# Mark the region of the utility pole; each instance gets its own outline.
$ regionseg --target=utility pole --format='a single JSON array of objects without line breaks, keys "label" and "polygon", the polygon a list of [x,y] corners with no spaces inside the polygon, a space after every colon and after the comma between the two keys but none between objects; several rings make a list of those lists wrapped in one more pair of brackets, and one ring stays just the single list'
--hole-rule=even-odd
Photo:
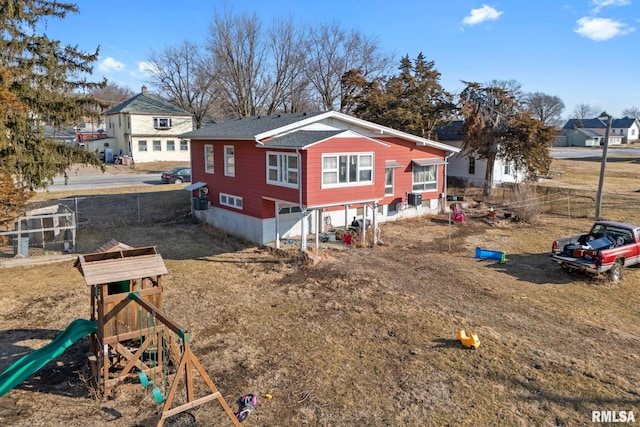
[{"label": "utility pole", "polygon": [[612,123],[612,116],[608,116],[608,120],[607,127],[605,133],[603,149],[602,155],[601,168],[598,189],[596,198],[596,202],[595,219],[598,220],[600,219],[600,215],[602,200],[602,192],[604,181],[607,158],[608,145],[609,139],[609,134],[611,129]]}]

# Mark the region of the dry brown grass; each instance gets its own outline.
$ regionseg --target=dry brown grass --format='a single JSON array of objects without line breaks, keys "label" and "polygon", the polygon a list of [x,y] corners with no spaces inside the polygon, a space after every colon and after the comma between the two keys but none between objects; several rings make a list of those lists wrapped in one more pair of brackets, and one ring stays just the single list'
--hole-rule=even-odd
[{"label": "dry brown grass", "polygon": [[[627,269],[620,285],[563,272],[548,259],[552,239],[588,228],[593,219],[542,215],[533,225],[502,220],[486,223],[486,208],[468,208],[468,223],[449,226],[444,217],[429,217],[381,225],[384,246],[323,253],[323,261],[315,267],[297,264],[199,225],[179,222],[108,229],[85,228],[80,233],[81,251],[88,252],[112,238],[134,246],[157,245],[170,271],[164,285],[168,316],[193,331],[195,352],[231,406],[244,393],[273,394],[273,400],[260,399],[258,409],[244,424],[248,426],[322,425],[327,426],[364,425],[406,426],[445,425],[591,425],[591,410],[634,410],[640,416],[640,358],[637,354],[640,269]],[[7,396],[25,410],[0,422],[11,425],[125,426],[152,425],[159,409],[148,392],[134,382],[117,387],[110,401],[94,401],[80,378],[87,343],[83,340]],[[89,292],[80,275],[70,263],[0,270],[0,370],[30,349],[43,345],[75,318],[88,316]],[[194,411],[201,425],[226,425],[213,402]],[[460,328],[478,332],[482,345],[474,351],[461,348],[454,338]],[[475,246],[507,252],[506,264],[474,259]],[[575,178],[568,162],[562,180],[583,182],[587,177]],[[624,216],[622,211],[609,213],[619,219],[640,222],[638,215]],[[636,183],[622,180],[629,188]]]}]

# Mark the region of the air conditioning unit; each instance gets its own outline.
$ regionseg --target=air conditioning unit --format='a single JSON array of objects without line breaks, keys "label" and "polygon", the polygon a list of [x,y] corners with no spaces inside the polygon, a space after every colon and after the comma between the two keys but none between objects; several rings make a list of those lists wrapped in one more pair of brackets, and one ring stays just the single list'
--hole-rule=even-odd
[{"label": "air conditioning unit", "polygon": [[421,206],[422,204],[422,194],[420,193],[408,193],[407,196],[408,200],[408,204],[414,206]]}]

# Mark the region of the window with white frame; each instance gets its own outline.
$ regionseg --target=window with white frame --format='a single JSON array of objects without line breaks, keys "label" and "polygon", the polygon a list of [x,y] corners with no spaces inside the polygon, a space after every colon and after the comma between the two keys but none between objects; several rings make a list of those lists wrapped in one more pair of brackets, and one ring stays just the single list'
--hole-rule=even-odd
[{"label": "window with white frame", "polygon": [[437,165],[431,165],[421,166],[414,164],[412,168],[412,177],[413,181],[412,190],[414,191],[421,192],[435,190],[437,189]]},{"label": "window with white frame", "polygon": [[242,210],[243,208],[243,199],[240,197],[223,193],[219,193],[219,203],[222,205]]},{"label": "window with white frame", "polygon": [[188,141],[189,140],[181,140],[180,143],[180,151],[188,151],[188,146],[189,148]]},{"label": "window with white frame", "polygon": [[386,168],[385,171],[385,195],[393,195],[394,193],[394,168]]},{"label": "window with white frame", "polygon": [[267,183],[272,184],[297,188],[298,184],[299,169],[298,160],[298,154],[267,152]]},{"label": "window with white frame", "polygon": [[155,129],[170,129],[172,126],[172,119],[169,117],[154,117],[153,120],[153,124]]},{"label": "window with white frame", "polygon": [[506,175],[510,175],[511,173],[511,164],[509,162],[505,162],[504,164],[503,173]]},{"label": "window with white frame", "polygon": [[173,140],[167,140],[167,146],[166,150],[169,151],[175,151],[175,141]]},{"label": "window with white frame", "polygon": [[145,140],[139,140],[138,143],[138,151],[141,152],[146,152],[147,150],[147,141]]},{"label": "window with white frame", "polygon": [[224,148],[224,176],[235,176],[235,157],[234,146],[225,145]]},{"label": "window with white frame", "polygon": [[364,185],[373,183],[373,153],[360,153],[348,154],[327,154],[322,156],[322,180],[323,186]]},{"label": "window with white frame", "polygon": [[153,140],[153,150],[154,152],[158,151],[162,151],[161,150],[162,145],[160,140]]},{"label": "window with white frame", "polygon": [[475,175],[476,160],[475,157],[469,157],[468,160],[469,164],[468,165],[468,174],[471,175]]},{"label": "window with white frame", "polygon": [[204,152],[205,158],[205,172],[208,173],[213,174],[214,172],[214,156],[213,145],[209,144],[205,144],[204,146],[205,154]]}]

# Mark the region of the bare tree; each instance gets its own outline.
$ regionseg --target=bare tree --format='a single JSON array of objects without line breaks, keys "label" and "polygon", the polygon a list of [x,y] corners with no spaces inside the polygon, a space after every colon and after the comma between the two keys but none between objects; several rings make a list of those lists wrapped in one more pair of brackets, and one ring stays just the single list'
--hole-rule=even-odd
[{"label": "bare tree", "polygon": [[561,116],[565,106],[561,99],[557,96],[548,95],[540,92],[536,92],[527,94],[525,102],[528,112],[536,119],[546,126],[553,126],[558,125],[561,121]]},{"label": "bare tree", "polygon": [[268,95],[267,114],[272,114],[281,110],[285,111],[294,105],[293,98],[299,97],[305,93],[308,86],[308,81],[304,75],[304,64],[303,35],[294,27],[292,18],[275,23],[273,28],[268,31],[268,47],[273,63],[270,77],[266,80]]},{"label": "bare tree", "polygon": [[167,47],[161,51],[151,51],[149,58],[151,64],[150,71],[150,84],[155,87],[160,95],[193,115],[197,128],[202,127],[204,118],[211,114],[216,103],[216,94],[214,90],[214,82],[215,74],[208,69],[209,65],[200,48],[196,44],[185,42],[177,47]]},{"label": "bare tree", "polygon": [[228,9],[222,14],[216,13],[210,26],[210,42],[209,47],[215,66],[219,88],[222,92],[225,105],[229,113],[244,116],[255,115],[262,111],[267,101],[267,87],[270,80],[266,70],[267,50],[260,22],[255,14],[249,15],[234,16]]},{"label": "bare tree", "polygon": [[522,89],[522,84],[515,79],[503,80],[497,79],[493,79],[483,85],[486,87],[497,88],[506,91],[515,103],[515,105],[519,107],[525,104],[526,98],[526,93]]},{"label": "bare tree", "polygon": [[593,118],[598,116],[601,111],[602,111],[600,107],[587,104],[578,104],[575,108],[573,112],[573,118],[584,120]]},{"label": "bare tree", "polygon": [[103,87],[93,88],[87,92],[89,95],[104,104],[107,109],[111,108],[125,101],[135,95],[134,91],[127,87],[120,86],[113,82],[109,82]]},{"label": "bare tree", "polygon": [[344,107],[341,102],[344,98],[341,92],[344,87],[341,83],[343,75],[352,70],[359,70],[362,77],[369,80],[379,76],[389,69],[392,62],[390,56],[383,54],[380,49],[378,41],[367,37],[356,31],[347,32],[336,23],[321,26],[308,28],[306,49],[307,55],[305,67],[306,75],[314,89],[319,100],[321,107],[326,110],[332,110],[337,109],[342,111]]},{"label": "bare tree", "polygon": [[631,107],[623,110],[622,113],[623,117],[635,118],[636,119],[640,120],[640,108],[636,107],[637,106],[633,106]]}]

